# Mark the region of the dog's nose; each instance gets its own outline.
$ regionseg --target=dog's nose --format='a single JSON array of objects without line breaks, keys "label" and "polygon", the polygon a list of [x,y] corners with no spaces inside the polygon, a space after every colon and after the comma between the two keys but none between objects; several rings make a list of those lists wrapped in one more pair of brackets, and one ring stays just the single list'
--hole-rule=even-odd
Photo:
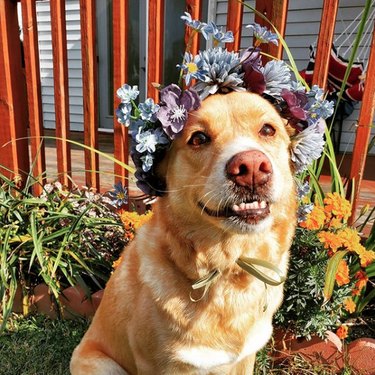
[{"label": "dog's nose", "polygon": [[233,156],[228,162],[226,166],[227,177],[240,186],[256,186],[262,185],[268,182],[272,173],[272,166],[270,161],[266,155],[263,152],[255,150],[241,152]]}]

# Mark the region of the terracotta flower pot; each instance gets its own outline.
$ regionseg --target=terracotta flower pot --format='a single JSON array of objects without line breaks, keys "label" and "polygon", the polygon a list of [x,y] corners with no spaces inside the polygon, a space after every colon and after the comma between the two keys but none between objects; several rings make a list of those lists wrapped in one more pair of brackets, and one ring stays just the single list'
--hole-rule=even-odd
[{"label": "terracotta flower pot", "polygon": [[276,329],[274,334],[275,344],[275,352],[272,354],[276,362],[284,360],[289,356],[293,356],[297,354],[301,355],[308,361],[315,364],[327,365],[337,372],[342,371],[346,365],[364,375],[375,375],[375,340],[371,338],[360,338],[346,345],[332,332],[328,335],[326,341],[316,336],[309,340],[295,337],[292,333],[284,331],[280,329]]}]

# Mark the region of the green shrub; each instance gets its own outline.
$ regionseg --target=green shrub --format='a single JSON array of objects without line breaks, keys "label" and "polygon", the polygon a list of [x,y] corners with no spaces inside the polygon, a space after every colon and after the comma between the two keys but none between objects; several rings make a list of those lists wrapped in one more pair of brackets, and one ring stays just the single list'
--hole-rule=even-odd
[{"label": "green shrub", "polygon": [[46,282],[57,303],[62,288],[71,285],[81,285],[87,294],[104,286],[111,272],[113,261],[118,258],[124,244],[124,230],[118,216],[110,205],[110,199],[86,189],[68,191],[60,183],[46,184],[40,197],[34,197],[31,193],[30,176],[22,190],[18,183],[0,173],[0,275],[1,279],[0,297],[2,304],[3,318],[2,329],[12,308],[17,285],[21,286],[24,299],[24,313],[28,314],[28,300],[34,286],[41,282]]}]

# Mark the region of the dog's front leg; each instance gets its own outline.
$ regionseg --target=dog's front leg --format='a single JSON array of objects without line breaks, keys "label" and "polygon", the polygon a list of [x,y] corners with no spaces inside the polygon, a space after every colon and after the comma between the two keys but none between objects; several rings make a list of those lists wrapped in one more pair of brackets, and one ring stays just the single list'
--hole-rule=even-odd
[{"label": "dog's front leg", "polygon": [[230,375],[252,375],[253,373],[255,361],[256,354],[255,353],[246,357],[236,364],[235,368],[230,372]]},{"label": "dog's front leg", "polygon": [[124,370],[121,366],[112,359],[102,352],[96,349],[87,348],[79,345],[73,353],[72,359],[70,365],[70,370],[72,375],[131,375]]}]

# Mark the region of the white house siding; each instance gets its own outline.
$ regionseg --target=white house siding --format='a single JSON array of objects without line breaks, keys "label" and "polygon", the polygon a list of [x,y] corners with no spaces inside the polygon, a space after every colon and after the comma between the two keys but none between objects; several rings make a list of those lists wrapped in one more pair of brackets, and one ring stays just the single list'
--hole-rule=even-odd
[{"label": "white house siding", "polygon": [[[83,130],[83,105],[82,82],[82,67],[81,60],[79,0],[66,0],[66,17],[68,61],[69,93],[70,127],[73,131]],[[37,1],[37,18],[39,38],[39,46],[41,75],[42,95],[44,123],[45,128],[55,128],[54,90],[53,73],[53,60],[52,49],[51,28],[50,5],[49,1]]]},{"label": "white house siding", "polygon": [[[309,46],[315,42],[319,31],[321,16],[321,11],[323,0],[289,0],[288,19],[285,38],[300,71],[306,67],[309,57]],[[365,0],[341,0],[336,24],[335,37],[341,34],[342,32],[360,12],[365,4]],[[355,125],[359,115],[360,104],[358,102],[352,115],[344,121],[340,147],[340,151],[352,151],[355,137]],[[254,20],[253,12],[245,7],[242,31],[241,48],[246,48],[252,44],[252,38],[250,30],[244,27]],[[213,7],[216,11],[216,23],[220,26],[226,26],[227,8],[228,0],[210,0],[216,3]],[[343,47],[344,52],[349,45],[351,40],[349,40]],[[255,7],[255,1],[248,1],[247,4]],[[373,147],[370,153],[375,155],[375,148]],[[373,127],[371,136],[375,136],[375,130]],[[370,26],[369,33],[372,31]],[[374,10],[375,4],[372,5]]]}]

